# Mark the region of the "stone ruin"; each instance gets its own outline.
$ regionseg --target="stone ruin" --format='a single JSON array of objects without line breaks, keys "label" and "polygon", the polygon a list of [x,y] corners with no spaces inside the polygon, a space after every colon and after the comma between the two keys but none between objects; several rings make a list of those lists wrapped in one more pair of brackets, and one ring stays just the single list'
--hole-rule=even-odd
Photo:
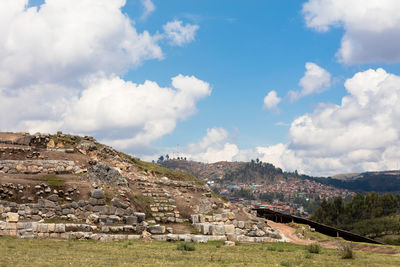
[{"label": "stone ruin", "polygon": [[[88,193],[83,194],[77,186],[58,187],[46,182],[35,184],[22,184],[9,182],[0,184],[0,236],[14,236],[22,238],[93,239],[102,241],[125,240],[149,240],[204,242],[210,241],[245,242],[287,241],[284,236],[267,225],[266,221],[248,214],[243,217],[243,210],[231,204],[224,204],[220,199],[218,204],[213,199],[210,189],[206,186],[197,184],[191,181],[177,181],[164,177],[158,177],[148,172],[138,171],[132,164],[121,159],[118,152],[107,146],[98,146],[93,138],[89,137],[68,136],[69,140],[76,141],[73,147],[66,147],[62,142],[54,143],[54,137],[47,134],[38,134],[32,135],[24,133],[18,134],[0,133],[0,182],[2,176],[25,175],[67,175],[78,177],[87,183],[94,183]],[[138,209],[127,195],[131,190],[149,202],[147,210]],[[175,233],[174,225],[183,224],[192,229],[190,233]],[[87,157],[87,165],[83,165],[67,158],[76,155]],[[113,197],[107,198],[104,188],[114,187]],[[49,151],[58,155],[59,159],[46,158]],[[58,133],[56,137],[63,137],[62,133]],[[200,197],[195,201],[194,196]],[[186,210],[182,215],[182,209]]]}]

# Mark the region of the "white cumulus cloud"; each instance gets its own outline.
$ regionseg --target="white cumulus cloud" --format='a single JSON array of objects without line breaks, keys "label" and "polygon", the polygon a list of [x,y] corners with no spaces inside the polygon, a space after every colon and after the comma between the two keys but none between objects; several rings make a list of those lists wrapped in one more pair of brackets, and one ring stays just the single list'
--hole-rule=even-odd
[{"label": "white cumulus cloud", "polygon": [[333,27],[343,27],[345,31],[340,48],[337,54],[340,61],[349,64],[380,62],[394,63],[400,61],[400,37],[398,33],[400,30],[400,1],[396,0],[309,0],[303,6],[303,12],[307,26],[321,32],[327,31]]},{"label": "white cumulus cloud", "polygon": [[169,154],[169,156],[173,158],[180,157],[185,157],[189,160],[211,163],[222,161],[233,161],[238,155],[240,151],[236,144],[229,143],[229,134],[224,128],[220,127],[214,127],[207,129],[206,135],[202,139],[195,143],[191,143],[182,148],[182,152],[173,152],[176,150],[172,148],[164,148],[164,152],[160,152],[155,155],[145,156],[144,159],[147,160],[152,160],[157,159],[159,154]]},{"label": "white cumulus cloud", "polygon": [[277,105],[281,102],[281,98],[279,97],[278,96],[276,91],[272,90],[264,97],[264,106],[266,109],[273,110],[277,110]]},{"label": "white cumulus cloud", "polygon": [[36,7],[26,8],[28,1],[2,0],[0,6],[0,87],[11,88],[23,87],[35,83],[73,83],[95,73],[103,73],[107,74],[124,72],[127,68],[137,66],[147,59],[163,59],[162,51],[158,44],[158,38],[146,31],[138,33],[127,16],[120,11],[126,1],[120,0],[47,0],[39,9]]},{"label": "white cumulus cloud", "polygon": [[268,162],[286,170],[292,171],[297,170],[303,173],[314,175],[331,175],[342,173],[399,169],[400,155],[400,76],[386,72],[384,69],[379,68],[375,70],[371,69],[357,73],[351,78],[346,80],[344,85],[347,91],[340,104],[322,103],[311,113],[297,117],[291,124],[288,136],[288,142],[263,147],[263,146],[242,150],[235,144],[228,142],[228,134],[225,129],[215,128],[208,130],[206,137],[186,150],[193,152],[187,154],[188,158],[201,161],[212,162],[220,160],[239,161],[247,161],[258,158],[264,162]]},{"label": "white cumulus cloud", "polygon": [[[0,7],[0,129],[11,131],[45,131],[52,132],[59,130],[75,133],[95,135],[99,139],[130,151],[138,146],[145,146],[164,135],[172,132],[179,121],[186,119],[195,112],[197,102],[211,93],[211,88],[209,84],[193,76],[178,75],[172,78],[171,86],[163,87],[152,81],[147,81],[142,84],[126,81],[121,78],[123,74],[147,60],[164,58],[159,42],[166,36],[159,34],[152,35],[147,31],[139,32],[134,28],[134,23],[121,9],[125,4],[126,0],[47,0],[38,7],[28,7],[28,0],[1,0]],[[152,1],[142,1],[148,13],[153,10]],[[182,42],[188,42],[195,37],[187,33]],[[191,27],[180,25],[187,30]]]},{"label": "white cumulus cloud", "polygon": [[326,90],[330,87],[331,81],[331,77],[330,73],[316,64],[311,62],[307,62],[305,66],[306,70],[305,74],[300,80],[299,84],[302,89],[301,91],[289,91],[289,96],[291,101],[295,101],[302,97],[312,94],[320,93]]},{"label": "white cumulus cloud", "polygon": [[166,38],[169,39],[171,44],[174,45],[179,46],[183,46],[183,45],[191,42],[195,39],[195,35],[200,26],[196,25],[193,25],[189,24],[183,25],[183,22],[178,20],[174,20],[174,21],[169,22],[163,26],[163,28],[165,32]]},{"label": "white cumulus cloud", "polygon": [[284,168],[292,170],[297,169],[307,173],[329,175],[337,173],[394,169],[398,169],[398,163],[400,159],[400,140],[399,136],[400,124],[400,76],[387,73],[384,69],[370,70],[356,74],[345,82],[348,95],[344,96],[340,105],[330,104],[322,104],[311,114],[306,114],[297,118],[292,122],[288,137],[289,143],[261,149],[265,161],[272,160]]},{"label": "white cumulus cloud", "polygon": [[44,131],[53,132],[59,129],[63,131],[93,134],[97,136],[104,136],[106,142],[120,148],[129,148],[139,145],[147,144],[173,131],[178,121],[186,119],[196,111],[196,102],[210,94],[211,89],[209,84],[192,76],[178,75],[172,79],[172,87],[162,88],[156,82],[148,81],[140,85],[125,81],[118,77],[100,78],[89,81],[87,88],[81,92],[81,96],[74,95],[73,91],[65,89],[59,90],[57,94],[52,97],[46,97],[50,90],[51,86],[47,86],[45,91],[41,90],[37,91],[31,88],[24,90],[17,96],[2,95],[0,101],[0,109],[4,112],[12,106],[17,106],[16,111],[8,121],[8,128],[13,128],[13,121],[19,121],[17,128],[35,131]]},{"label": "white cumulus cloud", "polygon": [[150,14],[154,12],[156,8],[152,0],[141,0],[142,5],[144,9],[141,19],[146,19]]}]

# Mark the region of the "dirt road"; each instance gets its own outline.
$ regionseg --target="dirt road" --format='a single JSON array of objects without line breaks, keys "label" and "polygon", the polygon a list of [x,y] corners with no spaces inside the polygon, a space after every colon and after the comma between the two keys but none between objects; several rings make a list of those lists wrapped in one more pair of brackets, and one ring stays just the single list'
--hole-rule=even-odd
[{"label": "dirt road", "polygon": [[[308,245],[316,242],[315,240],[301,239],[296,234],[296,229],[288,225],[289,224],[278,223],[268,220],[268,224],[273,228],[277,230],[284,235],[289,239],[291,243],[304,245]],[[358,244],[354,243],[355,247],[354,248],[355,251],[360,251],[377,253],[384,254],[389,254],[395,256],[400,256],[400,253],[397,253],[397,251],[391,247],[387,246],[375,245],[371,245],[363,243]],[[322,247],[332,249],[337,249],[341,247],[345,242],[338,240],[332,240],[330,241],[318,242]]]}]

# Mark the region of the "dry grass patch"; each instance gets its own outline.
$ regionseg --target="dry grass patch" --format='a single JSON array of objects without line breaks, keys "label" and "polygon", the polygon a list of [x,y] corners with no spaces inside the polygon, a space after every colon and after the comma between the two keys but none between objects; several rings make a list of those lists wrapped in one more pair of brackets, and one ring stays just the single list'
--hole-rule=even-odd
[{"label": "dry grass patch", "polygon": [[342,259],[336,250],[323,248],[320,254],[314,254],[311,258],[305,257],[305,246],[286,243],[277,243],[238,245],[234,247],[221,246],[221,242],[210,242],[206,244],[195,244],[195,251],[177,250],[177,243],[159,242],[135,242],[131,241],[104,243],[93,241],[60,241],[39,239],[27,240],[5,237],[0,237],[0,266],[50,266],[187,266],[284,266],[339,266],[343,265],[360,266],[400,266],[400,257],[373,253],[357,252],[357,257],[350,261]]}]

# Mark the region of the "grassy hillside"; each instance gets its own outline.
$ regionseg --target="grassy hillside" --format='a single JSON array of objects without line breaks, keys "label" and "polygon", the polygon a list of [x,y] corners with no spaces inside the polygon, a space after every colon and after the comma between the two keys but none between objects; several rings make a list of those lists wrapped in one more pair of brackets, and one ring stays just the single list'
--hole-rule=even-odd
[{"label": "grassy hillside", "polygon": [[373,191],[381,193],[391,192],[392,193],[400,193],[400,172],[396,171],[388,171],[386,172],[367,172],[350,176],[344,178],[336,179],[331,177],[325,178],[305,177],[308,179],[312,179],[324,184],[330,185],[338,188],[342,188],[358,192],[369,192]]},{"label": "grassy hillside", "polygon": [[243,162],[220,162],[208,164],[199,162],[173,159],[160,161],[159,164],[167,168],[178,170],[186,171],[202,180],[215,180],[223,183],[227,183],[231,182],[236,183],[273,183],[287,177],[295,177],[301,179],[306,179],[315,181],[323,184],[356,192],[370,192],[374,191],[380,193],[384,193],[388,192],[395,193],[400,193],[400,171],[367,172],[363,173],[347,174],[339,175],[331,177],[315,177],[307,175],[301,175],[296,172],[285,172],[271,164],[259,161]]},{"label": "grassy hillside", "polygon": [[160,165],[172,169],[186,171],[203,180],[214,180],[219,181],[222,183],[227,183],[231,182],[236,183],[260,183],[269,184],[284,178],[286,176],[292,174],[288,173],[284,173],[280,168],[277,168],[273,165],[268,163],[264,163],[260,161],[242,162],[220,162],[208,164],[204,163],[191,161],[173,159],[171,160],[165,160],[160,162]]},{"label": "grassy hillside", "polygon": [[345,203],[340,197],[328,201],[323,200],[321,204],[312,215],[311,219],[329,225],[356,233],[367,237],[385,239],[385,236],[392,236],[395,242],[400,234],[400,195],[395,195],[388,193],[380,195],[374,192],[364,194],[358,193],[352,200]]},{"label": "grassy hillside", "polygon": [[[84,241],[61,241],[37,239],[28,240],[0,237],[0,266],[59,266],[319,266],[400,266],[400,257],[376,253],[356,251],[354,259],[342,259],[337,250],[322,248],[319,254],[312,254],[307,251],[305,246],[286,243],[245,244],[232,247],[227,247],[218,242],[212,242],[205,244],[194,244],[195,251],[183,251],[177,250],[177,243],[161,242],[139,242],[128,241],[107,243]],[[397,253],[392,247],[382,247],[379,249]],[[371,246],[371,250],[376,248]]]}]

